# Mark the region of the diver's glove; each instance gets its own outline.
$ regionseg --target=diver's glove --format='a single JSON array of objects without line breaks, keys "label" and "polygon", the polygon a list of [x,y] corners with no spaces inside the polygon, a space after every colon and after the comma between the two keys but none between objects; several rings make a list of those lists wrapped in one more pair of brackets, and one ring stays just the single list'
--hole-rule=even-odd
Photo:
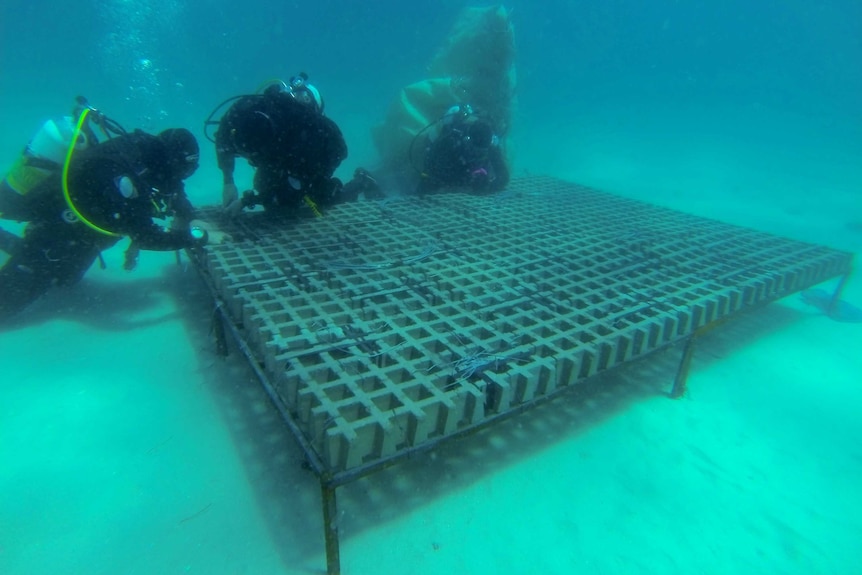
[{"label": "diver's glove", "polygon": [[251,208],[257,205],[257,197],[252,190],[248,190],[243,193],[242,198],[236,198],[225,207],[224,210],[227,216],[231,218],[237,217],[246,207]]},{"label": "diver's glove", "polygon": [[226,183],[223,185],[222,196],[222,205],[225,209],[232,204],[238,197],[238,189],[234,183]]},{"label": "diver's glove", "polygon": [[124,253],[123,269],[126,271],[133,271],[137,266],[140,249],[136,243],[132,242]]},{"label": "diver's glove", "polygon": [[353,201],[357,200],[359,195],[363,194],[366,199],[372,200],[385,198],[385,194],[382,191],[378,183],[367,170],[361,168],[357,168],[354,173],[352,178],[348,183],[344,185],[341,194],[341,201]]}]

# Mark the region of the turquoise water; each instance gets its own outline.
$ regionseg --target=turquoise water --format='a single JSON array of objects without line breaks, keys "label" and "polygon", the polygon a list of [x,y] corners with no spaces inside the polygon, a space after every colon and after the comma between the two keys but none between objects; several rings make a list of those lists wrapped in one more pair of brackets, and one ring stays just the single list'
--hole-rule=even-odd
[{"label": "turquoise water", "polygon": [[[608,392],[575,396],[354,484],[338,492],[344,573],[862,573],[862,519],[859,373],[862,326],[832,322],[792,297],[710,333],[697,350],[687,398],[674,403],[661,396],[676,369],[676,356],[663,357],[607,381]],[[169,254],[142,254],[140,270],[122,272],[122,247],[106,254],[107,270],[93,269],[79,286],[50,294],[0,335],[0,574],[95,573],[320,573],[324,565],[318,485],[301,464],[301,456],[236,355],[226,362],[215,356],[208,336],[211,310],[193,272]],[[550,174],[678,209],[858,253],[862,247],[862,51],[857,30],[862,10],[855,2],[680,3],[623,1],[511,3],[518,51],[518,102],[511,140],[515,173]],[[339,174],[376,160],[369,133],[401,86],[419,79],[464,3],[322,2],[225,4],[110,0],[63,6],[45,2],[5,2],[0,9],[0,167],[7,168],[42,120],[65,112],[79,92],[128,127],[188,126],[200,136],[202,120],[219,101],[252,90],[264,79],[307,70],[325,93],[328,114],[342,126],[351,151]],[[189,194],[197,204],[218,202],[222,180],[206,147],[201,170],[188,182]],[[851,279],[844,298],[862,306],[862,283]]]}]

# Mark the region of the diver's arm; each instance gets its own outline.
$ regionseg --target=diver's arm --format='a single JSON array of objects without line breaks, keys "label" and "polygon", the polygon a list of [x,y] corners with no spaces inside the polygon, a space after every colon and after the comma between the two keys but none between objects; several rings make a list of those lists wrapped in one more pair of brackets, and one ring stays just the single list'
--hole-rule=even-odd
[{"label": "diver's arm", "polygon": [[215,134],[215,146],[217,157],[217,163],[219,168],[223,174],[223,180],[225,184],[234,184],[233,176],[235,164],[236,151],[230,136],[232,129],[232,122],[228,112],[221,121],[221,123]]},{"label": "diver's arm", "polygon": [[192,206],[185,196],[180,183],[180,188],[174,197],[175,203],[171,205],[175,218],[170,228],[156,222],[152,203],[148,196],[140,197],[136,196],[114,204],[112,208],[114,224],[112,231],[129,236],[136,248],[140,250],[157,251],[172,251],[200,244],[194,236],[190,224],[194,216]]},{"label": "diver's arm", "polygon": [[235,183],[233,175],[235,168],[235,154],[230,150],[219,147],[217,154],[218,165],[223,175],[223,182],[225,185],[229,184],[233,185]]},{"label": "diver's arm", "polygon": [[195,214],[195,210],[184,191],[183,186],[180,184],[180,189],[173,194],[173,198],[171,202],[171,207],[174,216],[172,228],[186,228],[194,218]]},{"label": "diver's arm", "polygon": [[176,229],[167,229],[153,224],[135,231],[129,234],[134,245],[140,250],[153,251],[172,251],[187,248],[204,243],[206,239],[205,235],[200,235],[196,228]]},{"label": "diver's arm", "polygon": [[236,154],[232,144],[228,141],[227,132],[229,128],[227,125],[222,125],[215,135],[217,158],[218,165],[223,175],[222,203],[223,207],[227,207],[237,199],[238,195],[238,191],[234,179],[235,162]]},{"label": "diver's arm", "polygon": [[[206,244],[221,244],[231,236],[219,230],[216,224],[196,218],[196,211],[185,193],[182,184],[180,190],[176,192],[171,205],[174,215],[172,223],[172,231],[183,232],[191,235],[193,245],[198,246]],[[179,242],[186,241],[181,236]]]},{"label": "diver's arm", "polygon": [[198,246],[207,245],[209,236],[208,232],[209,227],[194,219],[191,211],[176,214],[173,225],[169,228],[154,221],[151,210],[141,202],[131,205],[124,215],[125,229],[121,232],[129,236],[133,245],[139,250],[154,251],[171,251]]}]

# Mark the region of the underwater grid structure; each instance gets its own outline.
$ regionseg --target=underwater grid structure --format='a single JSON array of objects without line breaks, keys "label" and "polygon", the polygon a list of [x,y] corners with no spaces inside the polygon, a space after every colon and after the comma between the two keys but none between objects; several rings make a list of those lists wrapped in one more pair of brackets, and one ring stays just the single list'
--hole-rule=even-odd
[{"label": "underwater grid structure", "polygon": [[474,428],[548,398],[596,374],[687,339],[720,320],[850,272],[853,255],[662,208],[547,177],[526,177],[513,180],[505,192],[491,197],[454,193],[342,204],[327,211],[325,217],[284,221],[256,212],[222,225],[237,241],[208,247],[195,258],[226,316],[272,385],[271,395],[328,477],[376,468],[411,451]]}]

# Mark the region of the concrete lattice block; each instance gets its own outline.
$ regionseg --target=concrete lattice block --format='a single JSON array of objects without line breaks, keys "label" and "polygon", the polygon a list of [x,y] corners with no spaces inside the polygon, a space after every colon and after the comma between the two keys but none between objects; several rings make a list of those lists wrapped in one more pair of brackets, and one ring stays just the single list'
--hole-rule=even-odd
[{"label": "concrete lattice block", "polygon": [[247,343],[273,382],[278,397],[329,470],[338,472],[399,456],[403,451],[480,425],[489,418],[559,392],[594,375],[673,344],[722,319],[849,272],[853,258],[849,254],[688,215],[549,178],[516,178],[505,193],[487,198],[455,193],[338,205],[321,218],[286,221],[255,212],[225,226],[237,241],[207,248],[199,262]]}]

